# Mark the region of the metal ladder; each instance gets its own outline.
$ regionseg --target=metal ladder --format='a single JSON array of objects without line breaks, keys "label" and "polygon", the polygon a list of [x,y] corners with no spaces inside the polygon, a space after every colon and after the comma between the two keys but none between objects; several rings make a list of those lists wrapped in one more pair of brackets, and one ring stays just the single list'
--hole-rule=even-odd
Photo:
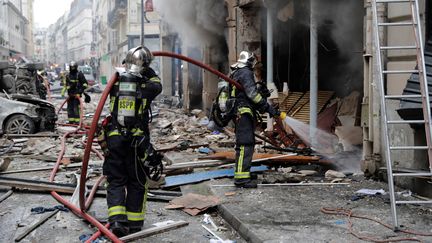
[{"label": "metal ladder", "polygon": [[[432,131],[432,126],[428,86],[424,56],[424,45],[422,35],[418,0],[372,0],[374,45],[376,57],[377,68],[375,73],[375,77],[378,81],[380,95],[383,123],[383,139],[385,151],[391,208],[392,218],[395,232],[399,227],[396,205],[403,204],[423,204],[432,203],[432,201],[399,201],[395,199],[394,177],[428,177],[432,176],[432,149],[431,145]],[[413,171],[401,173],[393,173],[391,152],[396,150],[427,150],[430,171]],[[426,137],[427,146],[398,146],[391,144],[389,136],[388,126],[393,124],[424,124]],[[424,120],[388,120],[386,101],[390,99],[403,99],[406,98],[412,98],[421,99],[423,111]],[[411,74],[418,73],[421,94],[417,95],[385,95],[384,84],[385,77],[389,74]],[[413,70],[385,70],[382,56],[384,51],[391,50],[407,50],[409,49],[416,50],[417,62],[417,69]],[[389,46],[381,45],[379,35],[381,28],[394,27],[394,28],[403,26],[412,26],[414,30],[413,45],[399,46]],[[410,7],[412,16],[411,21],[395,22],[378,22],[378,4],[404,4]]]}]

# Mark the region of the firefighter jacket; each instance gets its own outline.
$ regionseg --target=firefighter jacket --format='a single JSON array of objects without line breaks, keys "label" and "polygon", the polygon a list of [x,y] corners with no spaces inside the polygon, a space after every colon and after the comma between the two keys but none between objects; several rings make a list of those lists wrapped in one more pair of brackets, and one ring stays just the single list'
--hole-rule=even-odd
[{"label": "firefighter jacket", "polygon": [[71,72],[65,75],[65,76],[62,81],[63,81],[63,88],[61,93],[62,95],[63,96],[67,90],[67,92],[69,96],[77,95],[81,95],[88,86],[88,84],[83,73],[79,71],[74,71],[76,72]]},{"label": "firefighter jacket", "polygon": [[253,71],[247,67],[235,69],[231,75],[231,78],[237,81],[243,88],[243,90],[238,90],[235,86],[231,85],[231,92],[230,96],[236,99],[237,108],[242,107],[247,107],[251,108],[256,109],[261,112],[267,111],[269,106],[266,100],[259,92],[256,85]]}]

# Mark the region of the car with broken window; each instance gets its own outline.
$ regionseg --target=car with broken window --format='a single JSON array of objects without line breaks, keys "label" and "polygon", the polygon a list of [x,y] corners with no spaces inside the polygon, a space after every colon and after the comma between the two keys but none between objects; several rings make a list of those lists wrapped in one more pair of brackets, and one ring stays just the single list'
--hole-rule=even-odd
[{"label": "car with broken window", "polygon": [[38,95],[29,93],[22,93],[16,92],[16,87],[14,82],[10,78],[11,74],[3,71],[9,68],[10,64],[6,62],[0,62],[0,88],[1,86],[0,95],[0,134],[30,134],[41,131],[50,131],[54,130],[57,117],[55,107],[48,101],[40,99]]},{"label": "car with broken window", "polygon": [[42,131],[50,131],[54,130],[57,117],[54,106],[49,102],[29,95],[17,94],[12,94],[0,93],[0,134],[30,134]]}]

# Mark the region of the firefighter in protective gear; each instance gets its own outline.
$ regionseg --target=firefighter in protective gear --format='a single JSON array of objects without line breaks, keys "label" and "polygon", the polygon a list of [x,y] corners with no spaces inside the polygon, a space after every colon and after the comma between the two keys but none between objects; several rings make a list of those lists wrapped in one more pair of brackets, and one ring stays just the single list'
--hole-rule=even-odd
[{"label": "firefighter in protective gear", "polygon": [[255,54],[247,51],[242,51],[236,64],[231,65],[231,78],[237,81],[243,88],[243,90],[239,90],[234,86],[230,84],[230,97],[234,99],[234,108],[235,114],[233,115],[235,124],[236,144],[235,150],[236,152],[234,182],[237,187],[252,188],[256,187],[256,181],[252,180],[250,170],[254,151],[255,139],[254,135],[255,127],[255,123],[258,115],[257,112],[263,113],[268,112],[272,117],[280,115],[279,111],[275,110],[267,101],[265,96],[260,93],[255,82],[253,69],[257,62]]},{"label": "firefighter in protective gear", "polygon": [[162,90],[161,81],[153,69],[149,67],[153,57],[151,53],[146,47],[139,46],[128,51],[124,63],[127,71],[119,74],[118,80],[113,87],[110,94],[110,104],[111,116],[104,129],[108,152],[103,166],[103,170],[108,182],[107,195],[108,213],[111,231],[119,237],[131,233],[140,231],[144,222],[146,210],[146,202],[148,187],[147,183],[149,172],[148,164],[161,164],[161,157],[154,150],[150,142],[148,125],[151,119],[151,103]]},{"label": "firefighter in protective gear", "polygon": [[82,72],[78,70],[78,65],[76,62],[72,61],[69,66],[69,73],[66,74],[63,79],[63,88],[61,93],[63,97],[67,90],[68,96],[67,104],[68,118],[68,122],[71,124],[78,124],[80,121],[80,102],[79,100],[82,95],[84,91],[88,86],[87,80]]}]

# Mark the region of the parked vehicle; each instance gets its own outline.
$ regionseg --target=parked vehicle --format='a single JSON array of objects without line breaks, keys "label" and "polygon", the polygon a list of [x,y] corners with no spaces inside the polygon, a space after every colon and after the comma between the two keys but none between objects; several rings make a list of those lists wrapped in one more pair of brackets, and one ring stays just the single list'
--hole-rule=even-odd
[{"label": "parked vehicle", "polygon": [[41,63],[34,63],[28,60],[23,57],[21,57],[19,61],[15,63],[4,62],[0,62],[0,91],[10,94],[18,93],[23,94],[29,94],[36,95],[43,99],[46,99],[47,89],[44,84],[42,78],[41,80],[38,76],[37,70],[43,70],[45,64]]},{"label": "parked vehicle", "polygon": [[57,117],[54,106],[49,102],[30,95],[0,93],[0,134],[6,133],[9,134],[30,134],[41,131],[50,131],[54,130]]},{"label": "parked vehicle", "polygon": [[82,66],[78,66],[78,70],[82,72],[84,75],[90,87],[96,84],[95,76],[94,76],[92,67],[88,66],[89,65],[86,65]]}]

